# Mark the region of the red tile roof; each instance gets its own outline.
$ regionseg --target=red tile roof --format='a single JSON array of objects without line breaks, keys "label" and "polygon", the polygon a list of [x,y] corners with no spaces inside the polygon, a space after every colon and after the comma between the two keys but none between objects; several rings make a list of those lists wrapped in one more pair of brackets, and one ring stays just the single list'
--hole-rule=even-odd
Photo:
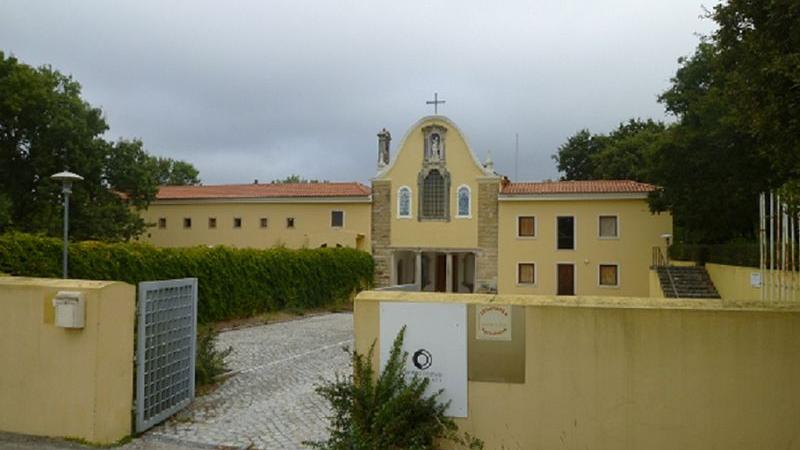
[{"label": "red tile roof", "polygon": [[655,185],[628,180],[589,180],[587,181],[559,181],[529,182],[509,183],[503,186],[500,193],[505,195],[568,194],[601,193],[648,193],[657,189]]},{"label": "red tile roof", "polygon": [[368,197],[371,192],[370,188],[360,183],[352,182],[342,183],[303,183],[281,184],[254,184],[191,186],[160,186],[156,200],[214,199],[261,198],[314,197]]}]

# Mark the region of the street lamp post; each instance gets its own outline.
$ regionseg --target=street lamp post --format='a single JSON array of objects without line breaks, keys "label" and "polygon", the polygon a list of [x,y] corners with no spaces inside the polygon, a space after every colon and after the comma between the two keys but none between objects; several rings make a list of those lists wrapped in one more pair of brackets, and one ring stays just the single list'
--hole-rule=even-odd
[{"label": "street lamp post", "polygon": [[665,250],[665,262],[668,266],[670,264],[669,253],[670,242],[672,237],[672,234],[666,233],[660,236],[661,238],[665,240],[666,245]]},{"label": "street lamp post", "polygon": [[84,177],[68,171],[62,171],[51,176],[51,179],[62,182],[62,191],[64,198],[63,240],[62,264],[63,276],[64,279],[68,278],[68,237],[69,199],[73,182],[81,181]]}]

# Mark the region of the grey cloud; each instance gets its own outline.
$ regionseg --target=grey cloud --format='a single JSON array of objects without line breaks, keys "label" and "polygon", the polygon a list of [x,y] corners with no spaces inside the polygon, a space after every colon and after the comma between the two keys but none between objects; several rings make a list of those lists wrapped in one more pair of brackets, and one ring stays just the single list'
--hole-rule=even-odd
[{"label": "grey cloud", "polygon": [[424,103],[436,90],[447,102],[440,110],[461,125],[482,160],[490,148],[498,169],[509,176],[514,174],[514,133],[520,133],[520,179],[556,178],[557,174],[550,156],[569,135],[584,127],[603,132],[630,117],[666,118],[655,96],[668,86],[679,56],[690,54],[697,42],[696,32],[709,33],[711,24],[698,18],[702,10],[697,0],[655,1],[449,1],[405,2],[375,1],[167,1],[85,1],[77,2],[8,0],[0,4],[0,48],[33,65],[48,63],[82,82],[86,99],[103,108],[111,127],[109,137],[141,137],[152,153],[193,161],[206,183],[265,181],[295,173],[317,178],[365,181],[374,174],[377,130],[388,127],[397,141],[420,116],[431,113]]}]

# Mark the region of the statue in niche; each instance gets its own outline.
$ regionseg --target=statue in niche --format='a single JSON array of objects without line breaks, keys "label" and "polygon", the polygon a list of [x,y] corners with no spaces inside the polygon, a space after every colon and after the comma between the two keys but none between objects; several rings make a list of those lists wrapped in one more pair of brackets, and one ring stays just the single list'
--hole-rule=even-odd
[{"label": "statue in niche", "polygon": [[439,133],[435,133],[431,135],[431,153],[432,159],[437,160],[442,160],[441,147],[441,139]]}]

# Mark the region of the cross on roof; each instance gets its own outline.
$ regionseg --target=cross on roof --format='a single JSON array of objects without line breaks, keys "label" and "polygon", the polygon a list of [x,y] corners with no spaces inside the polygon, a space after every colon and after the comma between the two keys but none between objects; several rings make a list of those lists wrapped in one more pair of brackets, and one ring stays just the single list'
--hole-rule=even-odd
[{"label": "cross on roof", "polygon": [[438,114],[438,104],[443,104],[447,102],[443,100],[438,100],[438,93],[434,93],[434,100],[430,101],[426,101],[426,104],[430,104],[434,105],[434,112],[437,116]]}]

